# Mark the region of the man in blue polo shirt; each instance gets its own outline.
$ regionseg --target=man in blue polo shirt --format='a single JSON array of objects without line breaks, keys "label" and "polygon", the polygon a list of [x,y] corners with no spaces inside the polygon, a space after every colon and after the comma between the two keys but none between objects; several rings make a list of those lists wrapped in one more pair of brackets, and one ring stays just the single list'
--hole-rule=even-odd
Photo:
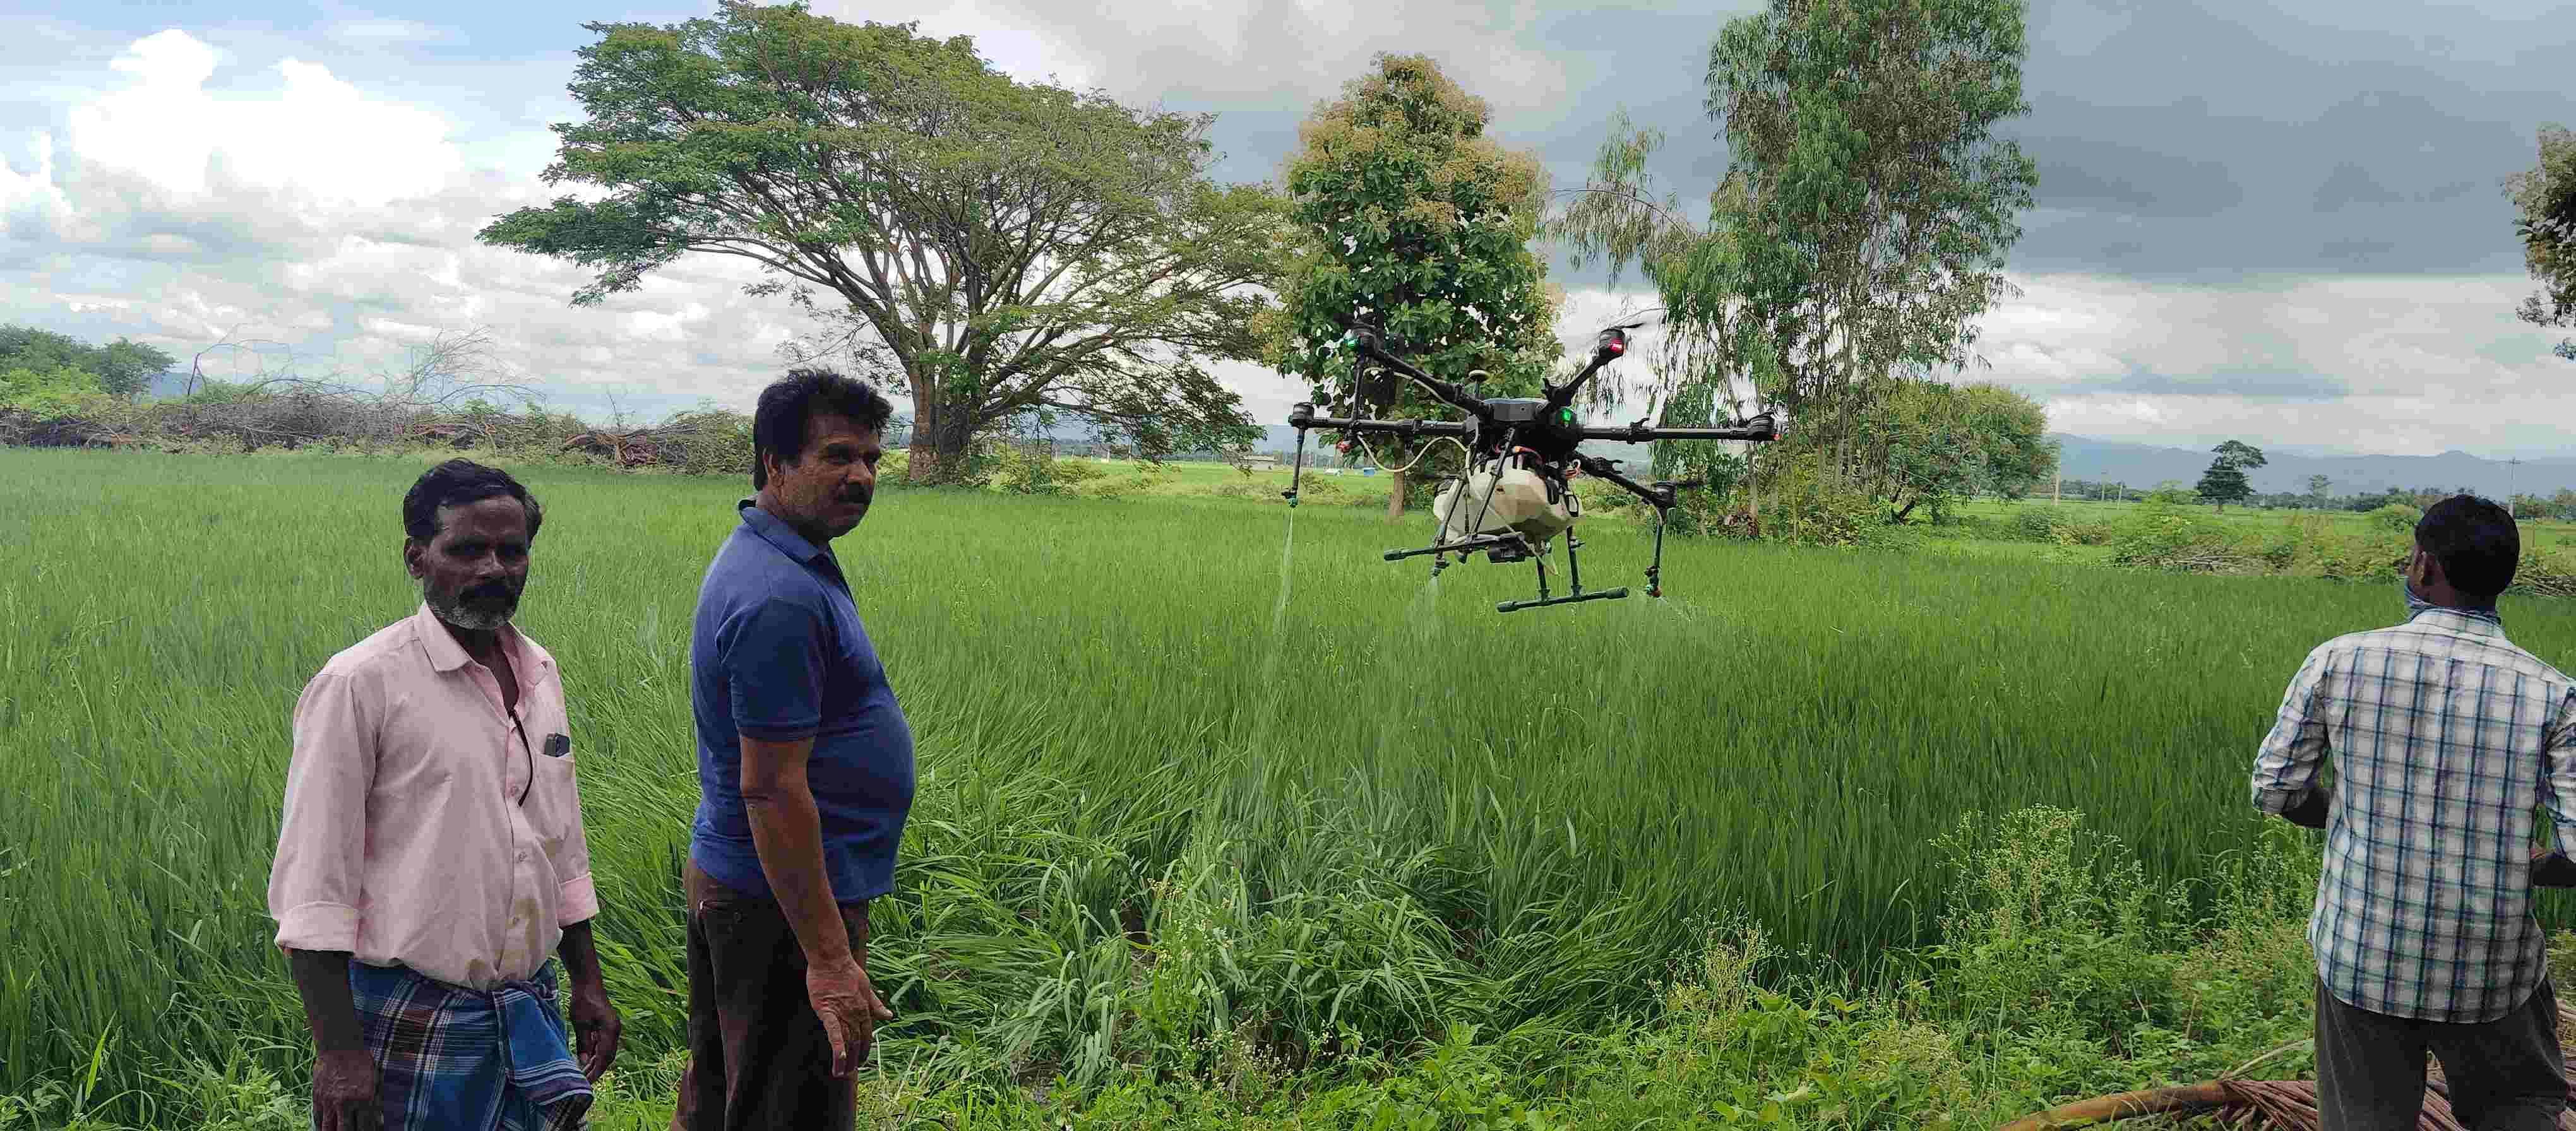
[{"label": "man in blue polo shirt", "polygon": [[867,900],[890,893],[897,847],[915,787],[912,735],[828,543],[856,527],[870,505],[890,403],[873,388],[826,370],[798,369],[762,391],[754,417],[756,497],[737,503],[739,521],[704,575],[695,618],[691,660],[701,796],[683,879],[688,911],[689,1056],[673,1124],[675,1131],[745,1131],[756,1128],[846,1130],[855,1124],[853,1064],[867,1058],[876,1022],[892,1018],[866,976]]}]

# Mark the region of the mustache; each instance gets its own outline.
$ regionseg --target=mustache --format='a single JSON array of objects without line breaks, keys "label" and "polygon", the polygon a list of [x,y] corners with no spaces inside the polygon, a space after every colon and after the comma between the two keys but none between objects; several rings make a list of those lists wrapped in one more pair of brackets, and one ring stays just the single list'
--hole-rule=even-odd
[{"label": "mustache", "polygon": [[459,593],[459,599],[465,601],[487,602],[505,600],[516,600],[520,594],[520,588],[508,582],[495,582],[466,589]]}]

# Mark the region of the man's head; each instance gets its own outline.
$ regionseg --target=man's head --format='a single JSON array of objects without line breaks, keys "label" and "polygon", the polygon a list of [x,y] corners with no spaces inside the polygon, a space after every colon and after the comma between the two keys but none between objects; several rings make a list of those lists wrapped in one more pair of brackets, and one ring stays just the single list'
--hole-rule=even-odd
[{"label": "man's head", "polygon": [[436,617],[453,626],[473,631],[492,631],[513,616],[528,576],[531,545],[543,518],[540,507],[523,486],[505,472],[458,458],[423,473],[404,497],[403,514],[406,536],[403,553],[410,575],[421,583],[424,599]]},{"label": "man's head", "polygon": [[2438,605],[2457,607],[2489,607],[2511,583],[2518,568],[2520,552],[2518,528],[2509,511],[2494,502],[2463,494],[2445,499],[2431,507],[2418,522],[2414,535],[2415,547],[2406,564],[2406,579],[2419,596]]},{"label": "man's head", "polygon": [[752,480],[765,508],[819,544],[848,532],[861,521],[872,499],[877,465],[883,453],[882,435],[893,405],[874,388],[826,369],[799,368],[769,386],[760,394],[754,416],[755,463]]}]

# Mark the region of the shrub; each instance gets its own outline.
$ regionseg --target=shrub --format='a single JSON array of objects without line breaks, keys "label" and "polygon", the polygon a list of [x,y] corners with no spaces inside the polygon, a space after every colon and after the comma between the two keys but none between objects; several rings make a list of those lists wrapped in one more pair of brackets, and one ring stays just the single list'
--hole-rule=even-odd
[{"label": "shrub", "polygon": [[2058,523],[2055,530],[2055,541],[2062,545],[2104,546],[2110,544],[2116,536],[2113,524],[2105,520],[2066,519]]},{"label": "shrub", "polygon": [[2114,564],[2179,572],[2236,573],[2260,570],[2262,560],[2255,550],[2238,544],[2230,530],[2219,522],[2168,500],[2152,499],[2116,525],[2112,540]]},{"label": "shrub", "polygon": [[997,486],[1008,493],[1056,495],[1072,493],[1079,485],[1104,475],[1100,467],[1088,459],[1056,457],[1051,445],[996,442],[978,445],[978,455],[969,459],[969,481]]},{"label": "shrub", "polygon": [[83,370],[66,366],[46,372],[23,368],[0,373],[0,407],[19,411],[40,422],[51,423],[101,409],[114,402],[95,375]]},{"label": "shrub", "polygon": [[1899,528],[1886,522],[1883,508],[1867,489],[1844,479],[1821,472],[1821,455],[1809,453],[1790,460],[1767,462],[1759,479],[1761,505],[1758,525],[1751,520],[1750,508],[1738,508],[1736,498],[1697,492],[1676,510],[1677,518],[1687,512],[1688,523],[1676,522],[1676,528],[1688,532],[1700,530],[1755,533],[1764,538],[1795,545],[1870,548],[1898,545],[1904,536]]},{"label": "shrub", "polygon": [[2563,597],[2576,596],[2576,554],[2563,550],[2545,549],[2527,540],[2514,582],[2508,592]]},{"label": "shrub", "polygon": [[1971,811],[1935,844],[1954,877],[1935,953],[1949,960],[1947,1000],[1967,1017],[1993,1020],[2006,1030],[2060,1019],[2096,1033],[2122,1034],[2141,1020],[2170,1023],[2177,957],[2156,945],[2163,931],[2188,920],[2188,893],[2149,883],[2139,862],[2116,837],[2079,831],[2080,813],[2042,806],[2013,811],[1996,822]]},{"label": "shrub", "polygon": [[2026,505],[2015,509],[2007,523],[2007,529],[2011,536],[2021,540],[2052,542],[2059,540],[2058,532],[2069,521],[2054,508]]},{"label": "shrub", "polygon": [[2365,517],[2377,528],[2412,533],[2423,514],[2423,510],[2406,504],[2390,503],[2368,512]]}]

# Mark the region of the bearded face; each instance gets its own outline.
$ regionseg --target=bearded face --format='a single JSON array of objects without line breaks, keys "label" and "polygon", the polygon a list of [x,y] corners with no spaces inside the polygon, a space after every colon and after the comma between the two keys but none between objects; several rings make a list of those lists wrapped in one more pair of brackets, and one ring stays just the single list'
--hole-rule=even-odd
[{"label": "bearded face", "polygon": [[514,498],[503,496],[440,508],[438,533],[425,542],[413,540],[406,543],[405,556],[410,573],[421,585],[424,602],[443,623],[471,631],[492,631],[511,621],[529,576],[530,544],[525,508]]}]

